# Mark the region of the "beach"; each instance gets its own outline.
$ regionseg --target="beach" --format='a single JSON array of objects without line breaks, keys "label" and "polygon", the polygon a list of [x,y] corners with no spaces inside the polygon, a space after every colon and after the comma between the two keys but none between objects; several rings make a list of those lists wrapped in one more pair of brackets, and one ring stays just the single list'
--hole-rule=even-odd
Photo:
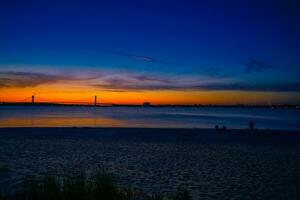
[{"label": "beach", "polygon": [[51,175],[62,177],[74,170],[80,169],[92,174],[96,169],[105,168],[112,172],[115,176],[119,185],[140,189],[148,193],[159,192],[166,195],[179,188],[187,188],[194,199],[300,199],[300,131],[242,130],[235,130],[217,131],[213,129],[174,129],[162,128],[158,129],[144,128],[1,128],[0,133],[0,184],[1,192],[12,191],[20,187],[23,178],[32,175],[40,176]]}]

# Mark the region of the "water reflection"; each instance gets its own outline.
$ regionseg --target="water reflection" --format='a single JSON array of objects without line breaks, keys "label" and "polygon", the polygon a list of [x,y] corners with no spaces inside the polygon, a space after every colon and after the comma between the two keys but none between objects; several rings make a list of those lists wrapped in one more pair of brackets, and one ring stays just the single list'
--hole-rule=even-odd
[{"label": "water reflection", "polygon": [[0,122],[0,127],[74,127],[91,127],[95,126],[104,127],[115,127],[122,126],[122,122],[119,120],[101,117],[85,118],[76,118],[78,117],[70,118],[71,117],[66,118],[58,117],[54,118],[48,117],[39,118],[31,116],[30,118],[9,118],[1,119]]},{"label": "water reflection", "polygon": [[229,128],[239,128],[244,129],[248,127],[250,121],[255,122],[257,128],[262,129],[285,129],[300,130],[300,109],[258,109],[236,108],[202,108],[192,107],[188,108],[182,107],[156,107],[152,108],[136,107],[80,107],[38,106],[0,106],[0,127],[140,127],[163,128],[213,128],[217,125],[224,125]]}]

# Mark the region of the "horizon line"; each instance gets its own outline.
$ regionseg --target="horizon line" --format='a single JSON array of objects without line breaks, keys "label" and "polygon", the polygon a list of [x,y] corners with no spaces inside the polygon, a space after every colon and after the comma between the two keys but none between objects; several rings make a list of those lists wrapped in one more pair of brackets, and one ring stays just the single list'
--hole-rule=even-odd
[{"label": "horizon line", "polygon": [[81,103],[71,102],[33,102],[35,103],[29,102],[10,102],[0,101],[0,105],[22,105],[26,106],[39,105],[51,105],[56,106],[54,105],[67,106],[84,106],[103,107],[124,106],[148,107],[164,107],[162,106],[170,107],[174,106],[191,107],[291,107],[300,108],[300,104],[245,104],[241,103],[231,104],[152,104],[148,102],[144,102],[140,104],[135,104],[105,103],[97,103],[96,105],[93,103],[87,103],[79,102]]}]

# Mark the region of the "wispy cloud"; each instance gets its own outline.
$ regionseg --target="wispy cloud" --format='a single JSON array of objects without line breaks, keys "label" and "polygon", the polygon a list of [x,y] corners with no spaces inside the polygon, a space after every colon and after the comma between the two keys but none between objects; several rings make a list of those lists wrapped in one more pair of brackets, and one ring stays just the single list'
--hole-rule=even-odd
[{"label": "wispy cloud", "polygon": [[130,53],[121,51],[111,50],[105,50],[101,51],[105,54],[108,54],[117,56],[126,57],[132,59],[139,60],[145,62],[153,62],[155,59],[149,56],[142,55],[138,54]]},{"label": "wispy cloud", "polygon": [[154,59],[150,57],[144,56],[133,55],[130,57],[137,60],[141,60],[145,62],[152,62]]},{"label": "wispy cloud", "polygon": [[116,80],[112,80],[106,82],[95,85],[94,86],[101,88],[105,90],[118,92],[123,91],[144,91],[167,90],[172,90],[183,91],[194,90],[217,91],[255,91],[278,92],[300,92],[300,82],[287,83],[279,84],[256,84],[254,85],[246,83],[241,82],[227,83],[219,84],[221,83],[211,83],[207,84],[203,83],[186,83],[182,84],[173,82],[172,84],[153,84],[145,83],[147,84],[139,83],[141,84],[134,83],[136,84],[129,83],[125,81]]},{"label": "wispy cloud", "polygon": [[34,87],[42,84],[58,82],[59,81],[66,79],[67,77],[55,75],[45,74],[41,73],[27,72],[22,72],[9,71],[5,72],[0,72],[0,87]]},{"label": "wispy cloud", "polygon": [[114,74],[114,75],[101,78],[95,85],[93,82],[92,86],[101,88],[101,89],[105,90],[118,92],[123,91],[144,91],[167,90],[176,90],[180,91],[195,90],[218,91],[259,91],[282,92],[300,92],[300,82],[294,81],[296,82],[276,83],[277,82],[269,83],[252,83],[244,81],[239,80],[235,80],[229,77],[224,78],[203,76],[201,77],[180,76],[176,77],[164,77],[152,75],[121,74]]},{"label": "wispy cloud", "polygon": [[163,88],[167,89],[172,87],[171,85],[174,83],[172,78],[164,76],[154,75],[139,73],[114,73],[96,80],[97,83],[93,83],[92,86],[95,86],[106,90],[113,91],[134,90],[155,90],[155,88],[158,90]]},{"label": "wispy cloud", "polygon": [[264,84],[266,83],[252,84],[244,82],[233,82],[235,83],[223,84],[208,84],[196,86],[196,88],[203,90],[219,90],[238,91],[247,91],[276,92],[300,92],[300,82],[282,83],[272,83]]},{"label": "wispy cloud", "polygon": [[253,58],[249,58],[249,60],[245,63],[246,71],[247,72],[259,72],[266,69],[277,69],[278,67],[276,66],[261,60]]},{"label": "wispy cloud", "polygon": [[227,90],[234,91],[261,91],[284,92],[300,92],[300,82],[298,81],[281,83],[276,82],[272,83],[252,83],[240,80],[237,80],[231,77],[214,77],[205,75],[199,76],[185,75],[177,76],[152,74],[133,72],[100,72],[90,75],[82,74],[82,76],[75,76],[71,74],[60,75],[43,73],[7,71],[5,72],[1,71],[0,74],[0,88],[11,87],[23,88],[24,87],[35,87],[39,85],[43,85],[61,82],[68,82],[74,85],[82,85],[99,88],[101,90],[117,92],[132,91],[145,91],[168,90],[186,91],[190,90],[223,91]]},{"label": "wispy cloud", "polygon": [[175,62],[169,60],[161,59],[156,57],[152,57],[152,56],[135,53],[125,52],[126,51],[110,50],[102,50],[101,52],[105,54],[113,55],[116,56],[125,57],[130,59],[139,61],[148,63],[164,65],[180,66],[182,66],[181,65]]},{"label": "wispy cloud", "polygon": [[84,81],[88,81],[105,76],[105,74],[103,73],[96,73],[92,75],[87,75],[81,74],[81,76],[68,74],[59,75],[39,72],[21,71],[0,71],[0,88],[9,87],[17,87],[21,88],[26,87],[35,87],[39,85],[54,83],[61,82]]}]

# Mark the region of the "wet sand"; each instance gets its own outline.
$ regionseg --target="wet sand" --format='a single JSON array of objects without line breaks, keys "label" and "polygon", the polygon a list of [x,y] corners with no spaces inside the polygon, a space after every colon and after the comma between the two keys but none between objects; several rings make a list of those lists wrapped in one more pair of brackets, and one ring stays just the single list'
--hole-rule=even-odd
[{"label": "wet sand", "polygon": [[263,130],[259,131],[239,130],[229,130],[222,132],[209,129],[157,129],[127,128],[5,128],[0,130],[0,188],[5,192],[13,190],[20,186],[22,178],[29,175],[41,175],[54,174],[62,177],[74,169],[81,169],[91,173],[100,167],[105,167],[114,173],[120,185],[129,185],[136,188],[142,189],[147,192],[160,192],[167,194],[179,187],[186,187],[195,199],[300,199],[300,131],[279,131]]}]

